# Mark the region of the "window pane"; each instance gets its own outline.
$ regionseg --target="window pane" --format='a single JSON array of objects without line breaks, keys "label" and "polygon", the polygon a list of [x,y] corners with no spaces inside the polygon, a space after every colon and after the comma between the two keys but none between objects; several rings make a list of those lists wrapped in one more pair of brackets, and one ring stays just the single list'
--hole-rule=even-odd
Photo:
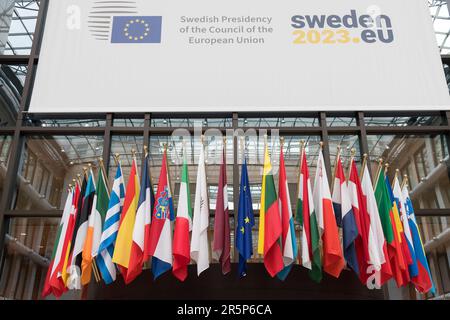
[{"label": "window pane", "polygon": [[309,127],[313,126],[316,127],[320,126],[319,119],[317,116],[313,116],[309,117],[292,117],[270,118],[240,118],[238,123],[240,127]]},{"label": "window pane", "polygon": [[114,118],[113,123],[114,126],[121,127],[144,127],[145,120],[144,119],[142,115],[142,118]]},{"label": "window pane", "polygon": [[20,108],[20,103],[27,70],[27,66],[0,65],[0,127],[10,126],[14,126],[17,118],[18,111]]},{"label": "window pane", "polygon": [[383,126],[394,127],[417,126],[432,126],[445,125],[444,119],[440,116],[400,116],[396,117],[365,117],[365,124],[368,126]]},{"label": "window pane", "polygon": [[136,136],[114,135],[111,139],[111,148],[110,163],[109,172],[108,179],[109,177],[110,186],[112,186],[117,168],[117,163],[114,155],[119,155],[119,160],[121,164],[125,185],[128,181],[128,178],[131,170],[133,158],[133,151],[135,151],[138,170],[138,173],[140,177],[141,170],[143,147],[143,136]]},{"label": "window pane", "polygon": [[17,196],[13,208],[23,210],[43,210],[62,209],[64,202],[64,192],[69,184],[73,183],[72,179],[76,179],[78,174],[83,174],[83,168],[87,168],[91,164],[95,175],[99,167],[98,159],[102,156],[103,148],[103,137],[99,136],[34,136],[26,138],[25,146],[22,152],[22,159],[19,166],[17,181],[18,185]]},{"label": "window pane", "polygon": [[39,0],[30,1],[2,0],[0,3],[0,54],[17,55],[23,55],[30,54],[34,35],[39,7]]},{"label": "window pane", "polygon": [[411,196],[416,208],[428,209],[435,208],[450,208],[450,200],[449,195],[450,183],[446,163],[448,157],[446,140],[443,135],[424,135],[420,136],[412,135],[368,135],[368,141],[372,170],[372,174],[376,174],[378,167],[378,159],[382,158],[385,162],[389,163],[390,169],[388,172],[391,181],[397,168],[400,170],[401,178],[406,174],[408,174]]},{"label": "window pane", "polygon": [[232,127],[232,118],[152,118],[151,123],[151,127],[192,127],[196,126],[209,127]]},{"label": "window pane", "polygon": [[49,262],[51,258],[59,222],[59,218],[15,218],[9,220],[9,226],[5,243],[6,254],[0,282],[0,296],[10,299],[40,299]]},{"label": "window pane", "polygon": [[31,126],[46,127],[51,128],[56,127],[60,128],[67,127],[82,127],[86,128],[93,127],[102,127],[106,125],[106,119],[83,119],[79,117],[72,119],[41,119],[33,117],[29,117],[23,121],[26,126]]},{"label": "window pane", "polygon": [[[450,217],[445,217],[428,216],[426,217],[416,217],[421,232],[421,236],[427,256],[432,276],[437,292],[436,296],[441,298],[443,294],[450,294],[449,264],[450,262],[450,242],[446,234],[448,234],[450,223]],[[432,298],[432,294],[422,295],[417,294],[417,299]]]}]

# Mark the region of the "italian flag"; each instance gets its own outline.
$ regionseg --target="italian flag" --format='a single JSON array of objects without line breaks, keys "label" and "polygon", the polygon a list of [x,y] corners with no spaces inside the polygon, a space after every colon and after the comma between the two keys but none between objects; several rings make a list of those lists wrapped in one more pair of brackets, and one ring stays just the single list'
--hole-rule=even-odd
[{"label": "italian flag", "polygon": [[314,202],[314,206],[317,212],[317,217],[319,229],[323,245],[323,268],[325,272],[337,278],[345,266],[345,262],[342,250],[332,202],[331,193],[329,187],[326,169],[325,167],[322,149],[320,149],[318,159],[313,196]]},{"label": "italian flag", "polygon": [[316,282],[320,282],[322,278],[322,267],[319,240],[320,242],[317,219],[315,212],[308,166],[306,157],[305,148],[303,147],[301,152],[300,171],[298,186],[298,198],[296,212],[296,219],[302,227],[302,239],[301,244],[302,248],[301,259],[301,264],[306,268],[310,270],[309,273],[310,278]]},{"label": "italian flag", "polygon": [[183,147],[183,157],[184,155],[183,163],[178,205],[173,242],[173,268],[172,272],[175,277],[181,281],[184,281],[187,277],[187,267],[190,261],[190,233],[192,230],[192,212],[191,199],[189,187],[189,175],[187,163],[186,151]]},{"label": "italian flag", "polygon": [[269,274],[273,277],[284,268],[283,259],[280,246],[278,242],[282,234],[282,227],[279,209],[270,159],[266,143],[265,150],[263,175],[260,207],[258,253],[264,255],[264,264]]}]

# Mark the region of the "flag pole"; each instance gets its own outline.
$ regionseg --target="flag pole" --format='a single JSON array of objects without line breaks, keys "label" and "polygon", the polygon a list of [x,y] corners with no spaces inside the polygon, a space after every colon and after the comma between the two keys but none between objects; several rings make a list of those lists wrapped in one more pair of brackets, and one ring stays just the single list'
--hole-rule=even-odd
[{"label": "flag pole", "polygon": [[108,197],[110,196],[110,191],[109,193],[110,188],[109,181],[107,177],[106,170],[104,166],[104,162],[103,158],[100,157],[99,160],[100,165],[100,169],[102,172],[107,189]]},{"label": "flag pole", "polygon": [[401,170],[397,169],[396,168],[394,178],[392,182],[392,188],[394,188],[394,184],[396,177],[397,179],[399,175],[399,171]]},{"label": "flag pole", "polygon": [[377,170],[377,173],[375,177],[376,177],[373,182],[373,188],[375,189],[376,184],[382,171],[382,167],[383,159],[381,158],[379,158],[378,163],[379,161],[379,166]]},{"label": "flag pole", "polygon": [[360,177],[361,181],[363,178],[364,174],[365,170],[364,170],[367,165],[368,155],[366,152],[363,156],[363,160],[361,168]]},{"label": "flag pole", "polygon": [[336,175],[336,173],[338,162],[340,158],[341,152],[341,147],[339,144],[337,147],[337,152],[335,160],[334,169],[335,167],[333,178],[332,176],[331,190],[329,191],[333,192]]},{"label": "flag pole", "polygon": [[403,177],[403,180],[401,185],[401,189],[402,189],[406,186],[408,185],[408,176],[406,173]]},{"label": "flag pole", "polygon": [[297,182],[298,180],[297,189],[297,198],[295,199],[299,199],[300,191],[300,181],[302,166],[303,158],[305,155],[305,140],[302,139],[300,142],[301,146],[300,159],[298,177]]},{"label": "flag pole", "polygon": [[[92,259],[92,265],[94,273],[94,276],[95,280],[97,283],[100,282],[100,278],[95,259]],[[90,162],[88,165],[89,169],[87,170],[91,171],[92,169],[92,165]],[[87,171],[84,173],[87,174]],[[90,212],[89,215],[91,214]],[[101,171],[101,168],[100,169]],[[97,193],[97,190],[96,191]]]},{"label": "flag pole", "polygon": [[351,150],[351,155],[349,164],[347,180],[349,179],[351,172],[352,167],[352,163],[354,160],[354,158],[356,154],[356,150],[357,149],[353,148]]},{"label": "flag pole", "polygon": [[242,162],[244,163],[246,158],[245,151],[245,136],[241,136],[240,139],[240,144],[242,155]]}]

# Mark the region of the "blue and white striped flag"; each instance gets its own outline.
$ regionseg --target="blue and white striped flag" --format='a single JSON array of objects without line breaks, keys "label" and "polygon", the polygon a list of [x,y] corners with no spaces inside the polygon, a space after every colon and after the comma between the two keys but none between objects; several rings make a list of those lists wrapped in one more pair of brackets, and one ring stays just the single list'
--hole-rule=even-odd
[{"label": "blue and white striped flag", "polygon": [[98,256],[96,258],[97,264],[103,279],[106,284],[111,284],[116,278],[116,267],[112,261],[112,257],[114,252],[114,248],[119,226],[125,194],[124,182],[121,167],[119,163],[113,185],[107,212],[102,232]]}]

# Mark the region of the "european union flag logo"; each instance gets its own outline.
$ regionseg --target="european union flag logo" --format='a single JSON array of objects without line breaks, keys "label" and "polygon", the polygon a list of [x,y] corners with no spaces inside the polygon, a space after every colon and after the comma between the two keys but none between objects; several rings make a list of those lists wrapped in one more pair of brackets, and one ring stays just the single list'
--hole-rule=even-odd
[{"label": "european union flag logo", "polygon": [[111,43],[161,43],[161,36],[162,16],[115,16],[113,19]]}]

